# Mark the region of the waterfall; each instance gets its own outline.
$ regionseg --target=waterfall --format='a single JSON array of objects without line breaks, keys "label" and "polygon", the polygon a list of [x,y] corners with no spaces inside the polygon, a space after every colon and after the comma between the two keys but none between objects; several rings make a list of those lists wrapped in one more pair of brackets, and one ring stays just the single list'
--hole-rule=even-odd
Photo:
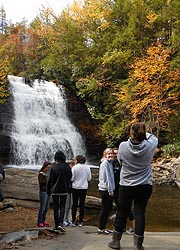
[{"label": "waterfall", "polygon": [[67,159],[70,159],[78,154],[85,154],[85,148],[82,137],[70,120],[68,116],[66,104],[66,97],[64,89],[61,85],[57,87],[55,83],[41,80],[35,80],[29,84],[25,83],[25,79],[20,77],[8,76],[8,77],[12,91],[12,95],[14,100],[14,119],[12,133],[12,160],[14,165],[42,165],[43,162],[48,160],[53,161],[55,152],[58,150],[62,150],[65,154]]}]

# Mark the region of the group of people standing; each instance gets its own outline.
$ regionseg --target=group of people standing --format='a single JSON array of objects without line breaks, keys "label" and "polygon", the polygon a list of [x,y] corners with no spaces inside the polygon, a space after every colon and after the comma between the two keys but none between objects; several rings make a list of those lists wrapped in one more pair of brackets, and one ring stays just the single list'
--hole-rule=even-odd
[{"label": "group of people standing", "polygon": [[[109,148],[105,149],[99,167],[99,179],[98,188],[101,198],[101,209],[99,217],[98,234],[107,234],[112,233],[112,239],[108,246],[114,249],[121,249],[120,242],[123,233],[126,227],[127,218],[134,222],[134,250],[144,250],[143,245],[145,225],[145,212],[147,204],[152,192],[152,172],[151,163],[158,141],[155,135],[146,132],[145,124],[141,122],[133,123],[130,129],[130,138],[126,141],[120,143],[119,148]],[[40,208],[38,218],[38,226],[46,225],[46,214],[49,203],[50,196],[52,196],[54,214],[55,230],[65,231],[64,226],[69,225],[69,212],[72,208],[72,226],[75,226],[77,209],[79,206],[79,226],[83,226],[85,200],[88,188],[88,184],[91,179],[91,171],[88,165],[85,164],[86,158],[81,155],[75,156],[75,161],[71,167],[67,162],[63,152],[59,151],[55,153],[55,162],[51,164],[47,161],[39,172],[39,180],[46,177],[47,185],[46,199],[41,193],[46,191],[40,184],[40,199],[43,209]],[[106,230],[106,224],[112,208],[113,200],[116,205],[116,214],[114,226],[114,231]],[[47,173],[49,170],[49,176]]]},{"label": "group of people standing", "polygon": [[[39,188],[40,206],[38,215],[37,226],[40,227],[48,226],[48,222],[46,220],[46,216],[49,206],[51,196],[53,201],[54,223],[54,232],[65,232],[65,226],[69,225],[76,226],[76,214],[79,205],[79,220],[78,225],[83,226],[84,211],[86,194],[87,194],[88,184],[91,179],[91,171],[89,166],[85,164],[86,160],[85,156],[81,155],[77,155],[74,162],[73,160],[66,162],[65,154],[61,151],[56,151],[54,158],[55,161],[51,164],[50,162],[44,162],[43,166],[39,172],[38,176],[39,184]],[[69,220],[69,213],[72,208],[72,221]]]}]

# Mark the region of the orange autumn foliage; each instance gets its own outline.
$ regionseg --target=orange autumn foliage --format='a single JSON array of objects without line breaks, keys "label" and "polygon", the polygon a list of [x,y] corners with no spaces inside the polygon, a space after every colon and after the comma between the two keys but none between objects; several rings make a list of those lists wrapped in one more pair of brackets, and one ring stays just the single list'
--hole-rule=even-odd
[{"label": "orange autumn foliage", "polygon": [[163,48],[161,44],[157,44],[156,46],[149,47],[147,50],[147,55],[141,58],[137,58],[131,67],[131,70],[129,76],[129,82],[131,83],[129,87],[129,91],[123,89],[123,94],[119,95],[119,101],[126,100],[127,106],[126,106],[129,111],[132,118],[131,122],[142,120],[146,122],[149,128],[153,129],[158,134],[162,130],[167,130],[168,124],[168,120],[171,115],[177,115],[178,107],[180,103],[177,88],[179,88],[180,78],[180,70],[172,71],[170,66],[170,62],[171,50]]}]

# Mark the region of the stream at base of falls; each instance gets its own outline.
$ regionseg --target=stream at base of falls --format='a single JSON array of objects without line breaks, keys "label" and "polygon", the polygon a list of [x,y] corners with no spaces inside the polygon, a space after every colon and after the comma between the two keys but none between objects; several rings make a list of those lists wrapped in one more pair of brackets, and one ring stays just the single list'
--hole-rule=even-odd
[{"label": "stream at base of falls", "polygon": [[[154,184],[153,188],[153,192],[151,197],[148,203],[146,211],[146,224],[145,231],[158,232],[166,232],[170,231],[175,232],[180,232],[180,190],[178,187],[166,185],[159,186]],[[86,209],[85,214],[93,218],[87,223],[94,226],[98,226],[98,221],[100,210],[94,210]],[[90,186],[88,191],[88,195],[97,196],[95,197],[100,197],[97,188],[97,179]],[[114,220],[109,219],[107,225],[107,229],[113,229]],[[127,221],[127,230],[130,226],[129,221]],[[115,209],[111,214],[111,215],[115,213]]]}]

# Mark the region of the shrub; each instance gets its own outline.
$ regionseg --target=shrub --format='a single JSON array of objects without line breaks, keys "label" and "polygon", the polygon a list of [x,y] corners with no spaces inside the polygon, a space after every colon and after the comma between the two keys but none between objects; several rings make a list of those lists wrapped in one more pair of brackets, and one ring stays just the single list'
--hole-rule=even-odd
[{"label": "shrub", "polygon": [[180,142],[175,142],[172,144],[168,144],[162,147],[163,153],[164,156],[168,157],[168,156],[172,157],[176,157],[180,156]]}]

